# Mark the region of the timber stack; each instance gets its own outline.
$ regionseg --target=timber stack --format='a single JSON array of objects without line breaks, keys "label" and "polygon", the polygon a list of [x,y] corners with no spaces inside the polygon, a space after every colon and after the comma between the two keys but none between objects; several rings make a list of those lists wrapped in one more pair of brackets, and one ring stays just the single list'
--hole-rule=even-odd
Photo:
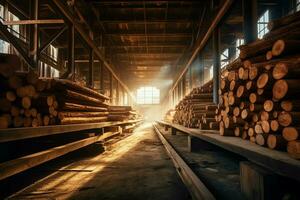
[{"label": "timber stack", "polygon": [[300,92],[299,88],[300,84],[300,16],[299,12],[292,15],[270,22],[268,26],[271,31],[264,38],[249,44],[240,46],[240,51],[239,60],[236,65],[230,67],[221,74],[220,93],[220,103],[216,112],[216,119],[219,123],[220,129],[220,134],[224,136],[235,136],[247,139],[256,144],[267,147],[271,149],[286,150],[295,158],[300,158],[300,102],[299,98]]},{"label": "timber stack", "polygon": [[175,112],[173,119],[174,123],[182,125],[186,127],[191,128],[209,129],[209,127],[216,128],[215,114],[214,110],[216,109],[216,105],[213,104],[212,87],[212,81],[210,81],[201,87],[195,88],[176,105]]},{"label": "timber stack", "polygon": [[117,121],[134,120],[140,118],[140,117],[135,109],[134,111],[131,106],[109,106],[108,109],[109,114],[108,116],[108,120],[111,121]]},{"label": "timber stack", "polygon": [[173,109],[171,109],[167,111],[164,117],[164,121],[171,123],[172,123],[173,119],[174,119],[174,115],[176,111]]},{"label": "timber stack", "polygon": [[108,117],[108,105],[105,101],[109,99],[109,98],[89,88],[77,84],[71,81],[63,79],[40,79],[36,73],[32,71],[26,72],[15,72],[15,68],[19,63],[13,60],[11,55],[1,55],[0,74],[1,89],[0,90],[0,128],[21,127],[33,127],[60,124],[89,123],[107,121]]}]

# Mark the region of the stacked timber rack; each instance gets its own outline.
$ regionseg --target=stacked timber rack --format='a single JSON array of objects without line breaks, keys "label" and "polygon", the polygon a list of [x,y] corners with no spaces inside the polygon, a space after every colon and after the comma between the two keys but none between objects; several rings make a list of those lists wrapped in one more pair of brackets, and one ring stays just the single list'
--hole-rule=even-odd
[{"label": "stacked timber rack", "polygon": [[[86,87],[68,80],[39,78],[34,71],[22,72],[16,71],[20,65],[18,57],[11,55],[7,55],[0,54],[0,143],[3,154],[0,165],[0,181],[26,170],[76,150],[111,137],[112,133],[106,133],[104,129],[108,127],[136,125],[141,121],[140,119],[119,121],[108,121],[108,105],[106,102],[109,98]],[[15,155],[15,147],[17,144],[18,148]]]},{"label": "stacked timber rack", "polygon": [[142,116],[138,115],[138,114],[136,110],[133,110],[131,106],[109,106],[108,109],[109,114],[108,116],[108,120],[111,121],[119,121],[130,120],[134,120],[139,118]]},{"label": "stacked timber rack", "polygon": [[215,106],[213,102],[212,89],[212,81],[210,81],[201,87],[195,88],[186,96],[179,102],[175,109],[175,113],[173,119],[174,123],[182,125],[186,127],[192,128],[209,129],[210,127],[213,129],[217,129],[218,123],[216,123],[215,116],[216,104]]},{"label": "stacked timber rack", "polygon": [[300,92],[298,88],[300,85],[300,56],[299,52],[300,48],[300,12],[296,13],[269,23],[269,27],[270,31],[262,40],[258,40],[250,44],[240,46],[240,62],[237,62],[222,73],[221,77],[220,92],[220,103],[219,107],[216,111],[216,119],[220,124],[220,134],[226,136],[235,136],[247,139],[256,144],[269,147],[270,149],[287,150],[290,155],[298,159],[300,158],[299,124],[300,120],[300,102],[298,99]]},{"label": "stacked timber rack", "polygon": [[[12,127],[16,128],[21,127],[32,127],[62,124],[88,123],[108,121],[108,114],[107,110],[108,104],[104,102],[109,99],[109,98],[93,90],[75,83],[71,81],[63,79],[53,79],[39,78],[37,74],[33,71],[25,72],[12,72],[13,66],[9,68],[4,66],[11,66],[8,62],[4,61],[1,65],[0,70],[0,80],[1,84],[0,99],[1,108],[0,109],[0,128],[7,128]],[[9,57],[2,55],[2,58]]]}]

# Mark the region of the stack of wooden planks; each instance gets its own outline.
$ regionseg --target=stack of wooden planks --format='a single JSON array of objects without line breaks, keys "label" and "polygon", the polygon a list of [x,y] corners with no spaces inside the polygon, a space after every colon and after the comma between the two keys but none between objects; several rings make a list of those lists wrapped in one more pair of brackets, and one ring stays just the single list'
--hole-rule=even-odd
[{"label": "stack of wooden planks", "polygon": [[211,81],[201,87],[195,88],[176,105],[175,111],[176,111],[173,118],[173,122],[190,128],[196,128],[207,129],[210,127],[214,128],[218,125],[215,120],[215,113],[216,105],[213,104],[212,87],[212,81]]},{"label": "stack of wooden planks", "polygon": [[130,120],[134,120],[140,118],[140,117],[135,109],[134,111],[131,106],[109,106],[108,109],[109,114],[108,116],[108,120],[111,121],[119,121]]},{"label": "stack of wooden planks", "polygon": [[19,127],[33,127],[60,124],[89,123],[107,121],[107,110],[108,104],[104,102],[109,98],[93,90],[79,85],[71,81],[62,79],[40,79],[36,73],[32,71],[24,72],[16,72],[14,66],[20,64],[10,61],[10,55],[1,55],[0,74],[0,82],[1,87],[0,94],[0,128]]},{"label": "stack of wooden planks", "polygon": [[300,85],[300,56],[299,52],[300,48],[300,12],[279,19],[269,23],[269,27],[271,31],[262,39],[246,45],[240,46],[240,62],[237,62],[222,73],[221,77],[220,92],[220,105],[218,106],[216,119],[220,124],[220,134],[226,136],[237,136],[262,146],[266,146],[272,149],[276,149],[287,150],[294,158],[300,158],[300,143],[299,138],[300,130],[299,126],[300,118],[300,100],[298,99],[300,92],[298,88]]}]

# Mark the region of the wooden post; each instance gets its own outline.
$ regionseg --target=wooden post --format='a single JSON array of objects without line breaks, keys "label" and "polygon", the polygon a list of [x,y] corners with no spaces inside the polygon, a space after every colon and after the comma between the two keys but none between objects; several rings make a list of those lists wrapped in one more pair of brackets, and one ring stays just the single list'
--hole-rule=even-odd
[{"label": "wooden post", "polygon": [[[32,26],[31,24],[30,35],[30,56],[36,68],[38,65],[38,53],[39,39],[38,24],[33,24]],[[39,7],[39,1],[37,0],[31,0],[30,3],[30,15],[31,19],[37,20],[38,19]]]},{"label": "wooden post", "polygon": [[269,170],[263,168],[253,163],[246,161],[244,161],[240,163],[240,178],[241,190],[244,195],[245,195],[246,199],[253,200],[270,200],[277,199],[280,191],[282,191],[279,186],[278,177]]},{"label": "wooden post", "polygon": [[183,98],[186,94],[186,74],[185,74],[182,79],[182,88]]},{"label": "wooden post", "polygon": [[92,48],[90,48],[89,51],[89,80],[88,78],[89,82],[89,85],[92,89],[94,85],[94,71],[93,73],[94,69],[94,52]]},{"label": "wooden post", "polygon": [[257,0],[253,0],[251,1],[247,0],[243,0],[243,13],[244,21],[243,26],[244,34],[245,44],[252,42],[257,39]]},{"label": "wooden post", "polygon": [[196,137],[189,135],[188,136],[188,150],[189,152],[193,152],[201,149],[210,150],[216,149],[217,148],[213,145]]},{"label": "wooden post", "polygon": [[176,129],[172,127],[171,130],[171,135],[176,135],[176,131],[178,131]]},{"label": "wooden post", "polygon": [[169,126],[167,125],[165,125],[164,128],[165,131],[169,131]]},{"label": "wooden post", "polygon": [[119,105],[120,101],[119,94],[119,83],[120,82],[116,81],[116,105]]},{"label": "wooden post", "polygon": [[214,55],[213,62],[213,99],[214,103],[218,104],[219,102],[218,94],[220,77],[220,51],[219,47],[220,39],[219,29],[218,27],[214,30],[213,37],[213,57]]},{"label": "wooden post", "polygon": [[104,69],[102,61],[100,61],[100,93],[104,93],[104,70],[103,67]]},{"label": "wooden post", "polygon": [[110,82],[110,103],[113,103],[113,78],[111,73],[109,74]]},{"label": "wooden post", "polygon": [[74,51],[75,39],[75,29],[73,24],[69,24],[68,33],[68,72],[69,74],[67,76],[70,74],[72,74],[72,76],[75,72],[75,66],[74,55],[75,49]]}]

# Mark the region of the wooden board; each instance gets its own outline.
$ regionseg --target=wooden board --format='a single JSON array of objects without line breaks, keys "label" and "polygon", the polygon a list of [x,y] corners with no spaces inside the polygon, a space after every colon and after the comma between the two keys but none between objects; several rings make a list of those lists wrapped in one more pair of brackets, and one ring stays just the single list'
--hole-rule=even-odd
[{"label": "wooden board", "polygon": [[0,142],[5,142],[18,140],[37,137],[45,136],[64,133],[87,130],[98,129],[105,128],[103,127],[115,126],[134,123],[140,122],[142,120],[131,120],[127,121],[106,122],[96,123],[76,124],[66,125],[62,125],[44,126],[38,127],[18,128],[0,129]]},{"label": "wooden board", "polygon": [[118,132],[108,132],[106,133],[102,133],[104,134],[98,136],[94,136],[74,142],[64,145],[56,147],[40,152],[25,156],[9,161],[0,164],[0,180],[4,179],[11,176],[26,170],[56,158],[81,148],[100,141],[108,141],[106,140],[121,134]]},{"label": "wooden board", "polygon": [[244,157],[255,163],[260,165],[266,168],[275,173],[295,180],[300,181],[300,161],[294,159],[289,156],[287,152],[276,151],[254,144],[247,140],[243,140],[237,137],[227,137],[219,135],[218,131],[214,131],[218,134],[213,134],[204,130],[194,129],[187,128],[180,125],[173,124],[165,122],[159,121],[160,124],[168,125],[177,129],[178,130],[198,138],[220,147],[227,150]]},{"label": "wooden board", "polygon": [[165,147],[175,166],[177,171],[193,197],[193,199],[199,199],[214,200],[215,198],[212,194],[203,183],[179,155],[175,150],[168,142],[156,127],[154,124],[154,128],[157,134]]}]

